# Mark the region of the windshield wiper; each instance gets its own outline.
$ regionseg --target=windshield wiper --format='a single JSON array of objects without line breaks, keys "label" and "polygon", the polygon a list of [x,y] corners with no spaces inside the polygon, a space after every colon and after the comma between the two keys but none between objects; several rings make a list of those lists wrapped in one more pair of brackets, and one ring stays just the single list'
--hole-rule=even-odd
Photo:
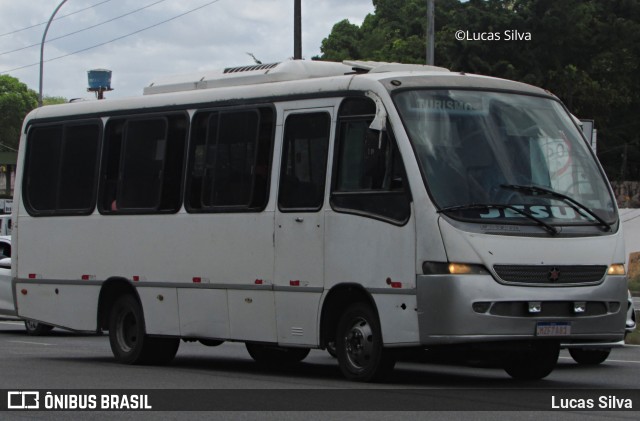
[{"label": "windshield wiper", "polygon": [[559,199],[566,203],[579,214],[585,217],[590,216],[607,231],[612,231],[611,225],[592,211],[585,205],[576,200],[571,197],[559,192],[546,188],[538,186],[530,185],[502,184],[502,188],[516,191],[520,191],[534,195],[547,196]]},{"label": "windshield wiper", "polygon": [[559,231],[557,228],[545,222],[541,219],[529,213],[512,205],[502,204],[489,204],[471,203],[473,204],[459,205],[447,207],[438,210],[438,213],[463,210],[482,209],[509,209],[535,222],[542,227],[548,232],[553,235],[557,235]]}]

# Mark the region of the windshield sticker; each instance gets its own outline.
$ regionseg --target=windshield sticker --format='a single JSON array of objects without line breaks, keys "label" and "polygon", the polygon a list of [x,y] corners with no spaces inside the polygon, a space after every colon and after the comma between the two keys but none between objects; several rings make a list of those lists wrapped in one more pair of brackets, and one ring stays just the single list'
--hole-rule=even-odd
[{"label": "windshield sticker", "polygon": [[552,182],[556,189],[567,191],[575,184],[575,174],[570,170],[572,167],[572,150],[570,141],[566,137],[565,133],[560,131],[561,139],[553,139],[547,138],[544,146],[546,150],[546,154],[545,158],[549,169]]},{"label": "windshield sticker", "polygon": [[473,104],[467,101],[463,101],[451,99],[420,98],[417,102],[419,108],[431,110],[464,111],[478,111],[482,109],[482,103],[480,100],[478,104]]},{"label": "windshield sticker", "polygon": [[[519,209],[532,215],[533,217],[541,219],[551,218],[569,220],[593,220],[591,217],[587,217],[576,211],[571,207],[561,206],[531,205],[513,205],[513,208]],[[490,208],[485,212],[479,214],[480,218],[486,219],[503,218],[526,218],[524,215],[512,209],[507,208],[503,209]]]}]

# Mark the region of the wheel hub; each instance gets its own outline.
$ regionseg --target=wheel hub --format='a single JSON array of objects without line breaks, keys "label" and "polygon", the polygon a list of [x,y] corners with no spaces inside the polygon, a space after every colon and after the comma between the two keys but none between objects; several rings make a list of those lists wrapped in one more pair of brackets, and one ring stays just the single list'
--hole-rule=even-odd
[{"label": "wheel hub", "polygon": [[370,362],[373,349],[373,333],[369,324],[363,319],[357,319],[354,323],[345,336],[345,343],[346,355],[351,365],[359,369],[364,369]]},{"label": "wheel hub", "polygon": [[118,319],[117,337],[119,345],[124,352],[130,352],[133,347],[134,347],[137,340],[137,321],[132,312],[124,312]]}]

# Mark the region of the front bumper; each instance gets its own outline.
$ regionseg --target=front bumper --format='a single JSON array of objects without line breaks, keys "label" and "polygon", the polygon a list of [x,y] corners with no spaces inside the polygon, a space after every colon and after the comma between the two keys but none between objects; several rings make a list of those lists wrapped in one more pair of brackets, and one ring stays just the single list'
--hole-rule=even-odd
[{"label": "front bumper", "polygon": [[[417,279],[417,292],[419,335],[421,344],[428,345],[540,339],[557,339],[565,346],[584,344],[616,346],[624,339],[627,304],[627,282],[625,276],[606,276],[604,281],[598,285],[562,287],[505,285],[497,282],[489,275],[419,275]],[[552,337],[535,335],[538,322],[569,322],[571,327],[570,334]],[[540,312],[529,312],[529,303],[540,303]],[[585,312],[574,312],[576,303],[585,304]]]}]

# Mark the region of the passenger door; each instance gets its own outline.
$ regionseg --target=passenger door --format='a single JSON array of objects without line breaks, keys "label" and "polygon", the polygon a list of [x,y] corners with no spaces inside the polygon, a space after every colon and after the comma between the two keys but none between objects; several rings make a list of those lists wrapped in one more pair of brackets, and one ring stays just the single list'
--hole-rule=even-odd
[{"label": "passenger door", "polygon": [[285,112],[284,119],[283,140],[276,214],[275,219],[275,286],[278,339],[279,344],[315,345],[317,341],[317,308],[323,290],[324,274],[324,214],[322,210],[324,204],[327,160],[331,134],[332,108],[314,108]]}]

